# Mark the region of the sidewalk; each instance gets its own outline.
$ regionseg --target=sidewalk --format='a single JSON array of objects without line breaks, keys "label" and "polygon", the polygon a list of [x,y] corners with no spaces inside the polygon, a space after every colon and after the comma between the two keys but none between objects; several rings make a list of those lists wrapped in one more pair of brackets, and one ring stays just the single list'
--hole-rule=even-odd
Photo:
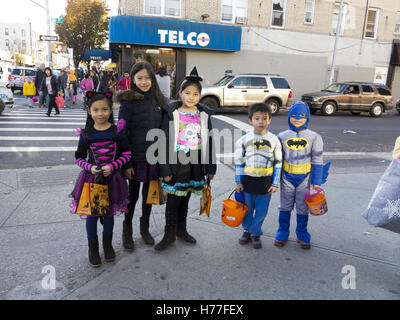
[{"label": "sidewalk", "polygon": [[[116,217],[113,244],[118,258],[112,263],[105,263],[98,269],[91,268],[88,263],[85,224],[79,217],[68,213],[69,195],[79,171],[75,166],[0,171],[0,199],[2,206],[0,214],[0,299],[172,299],[400,299],[400,238],[396,234],[369,226],[361,216],[368,203],[378,181],[385,167],[373,168],[365,172],[346,170],[332,170],[325,188],[327,193],[329,213],[321,217],[310,217],[309,230],[312,236],[312,249],[303,251],[295,241],[295,214],[292,219],[290,240],[284,248],[278,248],[273,245],[274,236],[278,225],[279,192],[272,197],[269,213],[263,227],[263,249],[255,250],[250,246],[240,246],[237,241],[243,231],[239,228],[229,228],[220,221],[222,202],[233,189],[233,170],[228,166],[221,164],[212,185],[213,202],[210,217],[198,215],[200,197],[192,196],[189,208],[188,230],[198,241],[193,247],[177,240],[176,245],[161,253],[156,252],[141,241],[139,234],[140,206],[138,202],[134,222],[135,251],[130,253],[123,250],[121,241],[122,217]],[[164,223],[164,207],[155,206],[151,218],[151,231],[157,242],[162,238]],[[40,284],[47,274],[41,270],[48,265],[55,267],[57,284],[56,290],[44,290]],[[342,282],[348,272],[346,266],[354,266],[356,289],[343,289]]]}]

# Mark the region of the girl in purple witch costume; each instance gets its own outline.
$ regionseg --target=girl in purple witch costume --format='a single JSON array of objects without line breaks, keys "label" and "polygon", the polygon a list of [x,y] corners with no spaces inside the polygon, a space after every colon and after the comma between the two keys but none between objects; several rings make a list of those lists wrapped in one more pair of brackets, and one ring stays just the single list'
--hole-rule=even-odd
[{"label": "girl in purple witch costume", "polygon": [[[126,135],[124,120],[119,121],[117,125],[114,125],[112,110],[112,92],[98,93],[91,91],[86,93],[88,101],[88,111],[86,125],[84,130],[79,129],[75,132],[80,135],[77,151],[75,152],[76,164],[83,169],[79,176],[75,187],[70,196],[72,197],[71,206],[71,213],[75,213],[85,181],[92,184],[94,182],[96,173],[102,172],[109,190],[110,215],[102,217],[103,231],[103,245],[105,261],[113,261],[115,257],[115,253],[112,246],[112,240],[114,221],[114,215],[118,215],[122,213],[128,212],[128,192],[127,185],[120,171],[121,167],[129,162],[131,158],[131,154],[129,141]],[[88,216],[86,220],[86,226],[89,249],[89,262],[92,267],[97,267],[101,265],[97,233],[97,221],[99,217],[93,216]]]}]

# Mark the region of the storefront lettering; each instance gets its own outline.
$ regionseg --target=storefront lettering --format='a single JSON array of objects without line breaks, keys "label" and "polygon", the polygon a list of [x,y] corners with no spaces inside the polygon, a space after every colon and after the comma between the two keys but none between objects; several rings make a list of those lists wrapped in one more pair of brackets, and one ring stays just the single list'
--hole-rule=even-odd
[{"label": "storefront lettering", "polygon": [[196,32],[192,32],[188,33],[186,37],[183,31],[168,30],[159,29],[158,32],[160,36],[160,43],[175,44],[196,46],[197,44],[202,47],[204,47],[208,45],[210,41],[210,36],[206,33],[201,33],[197,34]]}]

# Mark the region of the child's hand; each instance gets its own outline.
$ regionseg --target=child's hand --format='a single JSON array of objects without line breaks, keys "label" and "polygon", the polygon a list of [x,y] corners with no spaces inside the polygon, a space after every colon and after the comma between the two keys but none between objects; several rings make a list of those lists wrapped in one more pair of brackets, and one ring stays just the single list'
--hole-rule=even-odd
[{"label": "child's hand", "polygon": [[207,174],[207,177],[209,180],[213,180],[214,176],[213,174]]},{"label": "child's hand", "polygon": [[166,176],[168,177],[163,177],[163,179],[166,183],[167,182],[171,181],[172,177],[173,176]]},{"label": "child's hand", "polygon": [[110,176],[112,172],[111,167],[112,166],[107,165],[105,166],[103,166],[102,169],[104,177],[106,177]]},{"label": "child's hand", "polygon": [[132,180],[134,175],[134,171],[133,168],[128,168],[130,169],[123,170],[124,175],[130,180]]},{"label": "child's hand", "polygon": [[279,188],[280,187],[272,186],[271,186],[268,191],[268,193],[272,193],[270,194],[277,192]]},{"label": "child's hand", "polygon": [[97,173],[103,171],[101,170],[96,169],[96,166],[92,166],[91,170],[90,170],[93,175],[95,175]]},{"label": "child's hand", "polygon": [[235,192],[241,193],[244,189],[243,185],[241,183],[237,183],[236,186],[235,190],[237,191]]},{"label": "child's hand", "polygon": [[321,187],[318,185],[311,185],[311,189],[316,190]]}]

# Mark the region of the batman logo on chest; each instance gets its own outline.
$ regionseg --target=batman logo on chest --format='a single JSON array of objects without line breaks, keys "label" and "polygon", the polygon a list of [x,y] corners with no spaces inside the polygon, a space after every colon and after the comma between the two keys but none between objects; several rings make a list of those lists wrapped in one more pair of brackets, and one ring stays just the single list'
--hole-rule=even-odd
[{"label": "batman logo on chest", "polygon": [[303,138],[291,138],[286,140],[286,145],[289,149],[297,151],[306,149],[309,143],[307,139]]},{"label": "batman logo on chest", "polygon": [[250,147],[254,149],[259,150],[263,149],[267,147],[271,149],[272,147],[270,141],[269,141],[265,139],[254,140],[256,139],[252,140],[247,143],[246,142],[245,148]]}]

